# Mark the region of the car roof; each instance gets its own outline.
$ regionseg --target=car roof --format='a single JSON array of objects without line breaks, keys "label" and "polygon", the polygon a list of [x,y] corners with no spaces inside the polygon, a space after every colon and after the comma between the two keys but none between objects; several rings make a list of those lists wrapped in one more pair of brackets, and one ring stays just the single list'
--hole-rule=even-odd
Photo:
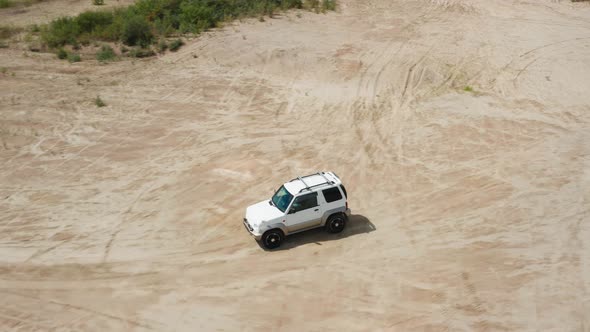
[{"label": "car roof", "polygon": [[312,191],[336,185],[341,184],[340,179],[332,172],[318,172],[318,173],[296,178],[284,184],[285,187],[291,194],[296,195],[300,193],[303,189],[308,188]]}]

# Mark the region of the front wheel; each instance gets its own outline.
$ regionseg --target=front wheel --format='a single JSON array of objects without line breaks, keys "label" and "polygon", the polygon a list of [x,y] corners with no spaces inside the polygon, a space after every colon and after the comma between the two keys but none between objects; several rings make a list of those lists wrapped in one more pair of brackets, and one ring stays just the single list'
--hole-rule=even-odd
[{"label": "front wheel", "polygon": [[339,233],[343,231],[345,227],[346,223],[346,216],[342,214],[336,214],[329,217],[325,225],[326,230],[330,233]]},{"label": "front wheel", "polygon": [[281,230],[277,229],[273,229],[268,231],[264,233],[261,239],[263,246],[268,249],[273,249],[278,248],[281,244],[283,240],[284,236]]}]

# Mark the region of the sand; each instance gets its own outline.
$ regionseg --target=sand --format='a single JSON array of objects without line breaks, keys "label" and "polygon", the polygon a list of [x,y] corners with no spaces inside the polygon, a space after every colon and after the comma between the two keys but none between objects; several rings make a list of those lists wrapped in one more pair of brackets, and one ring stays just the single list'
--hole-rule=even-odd
[{"label": "sand", "polygon": [[[177,52],[142,60],[124,60],[103,65],[91,60],[70,64],[50,54],[34,53],[14,47],[0,50],[0,124],[0,331],[260,331],[590,331],[590,4],[565,1],[446,1],[340,0],[338,12],[323,14],[293,11],[271,19],[236,22],[191,40]],[[353,214],[345,231],[337,236],[316,230],[289,237],[279,251],[264,251],[240,223],[247,206],[270,196],[283,181],[320,170],[335,171],[346,184]],[[2,9],[0,17],[23,23],[44,15],[33,9],[16,15]],[[71,14],[67,1],[56,0],[38,5],[55,14]],[[93,102],[98,95],[108,105],[99,109]]]}]

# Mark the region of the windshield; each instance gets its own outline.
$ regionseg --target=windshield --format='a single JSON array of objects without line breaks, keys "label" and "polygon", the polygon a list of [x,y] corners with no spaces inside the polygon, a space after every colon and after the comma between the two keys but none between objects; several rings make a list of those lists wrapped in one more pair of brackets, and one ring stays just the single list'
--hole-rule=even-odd
[{"label": "windshield", "polygon": [[276,192],[272,198],[272,202],[277,208],[283,212],[285,212],[285,211],[291,202],[292,198],[293,200],[293,195],[288,192],[284,186],[280,186],[282,187]]}]

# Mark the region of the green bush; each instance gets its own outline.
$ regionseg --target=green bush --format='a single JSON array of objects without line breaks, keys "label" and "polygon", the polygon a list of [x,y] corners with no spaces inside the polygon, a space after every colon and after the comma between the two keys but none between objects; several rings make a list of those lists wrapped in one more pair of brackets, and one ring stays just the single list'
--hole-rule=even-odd
[{"label": "green bush", "polygon": [[143,16],[136,15],[129,18],[125,23],[124,28],[123,26],[122,41],[129,46],[141,45],[143,47],[150,45],[153,39],[153,34],[152,34],[150,25],[147,20]]},{"label": "green bush", "polygon": [[96,55],[96,59],[101,62],[110,61],[114,59],[116,55],[113,49],[108,45],[103,45],[99,51]]},{"label": "green bush", "polygon": [[57,57],[60,59],[65,59],[69,56],[68,55],[67,51],[62,48],[58,49],[57,53]]},{"label": "green bush", "polygon": [[57,47],[62,46],[69,43],[70,44],[74,43],[80,34],[80,29],[76,20],[72,18],[68,17],[63,17],[55,20],[51,22],[47,28],[42,30],[41,37],[44,42],[50,47]]},{"label": "green bush", "polygon": [[181,39],[177,39],[173,41],[172,41],[169,46],[170,51],[175,52],[182,46],[184,45],[184,43]]},{"label": "green bush", "polygon": [[9,0],[0,0],[0,8],[8,8],[13,6],[16,4],[13,1]]},{"label": "green bush", "polygon": [[[267,15],[272,16],[278,9],[303,8],[302,0],[137,0],[135,4],[125,8],[118,8],[105,11],[86,11],[75,17],[65,17],[59,18],[40,28],[41,40],[51,48],[57,48],[68,44],[74,46],[78,44],[86,45],[98,41],[122,42],[127,45],[145,48],[162,38],[179,33],[193,33],[197,34],[208,29],[219,26],[222,22],[243,17],[261,17]],[[306,0],[305,8],[318,10],[331,9],[335,8],[335,0]],[[178,40],[169,45],[169,49],[175,51],[182,45],[182,41]],[[162,52],[162,47],[156,47]]]},{"label": "green bush", "polygon": [[[206,2],[201,0],[189,0],[181,2],[180,7],[181,11],[179,19],[180,24],[179,28],[181,32],[185,33],[189,32],[194,33],[199,33],[207,29],[215,26],[215,8],[211,6],[208,6]],[[217,13],[218,16],[221,13]]]},{"label": "green bush", "polygon": [[84,33],[91,34],[101,30],[105,27],[111,25],[113,22],[114,17],[112,12],[104,11],[87,11],[77,15],[79,16],[75,19],[79,29],[79,33]]},{"label": "green bush", "polygon": [[94,0],[92,1],[93,5],[98,5],[96,6],[104,5],[104,0]]},{"label": "green bush", "polygon": [[79,62],[81,61],[81,58],[79,54],[70,53],[67,58],[70,63]]},{"label": "green bush", "polygon": [[323,0],[322,5],[323,12],[328,10],[333,11],[336,9],[336,1],[334,0]]}]

